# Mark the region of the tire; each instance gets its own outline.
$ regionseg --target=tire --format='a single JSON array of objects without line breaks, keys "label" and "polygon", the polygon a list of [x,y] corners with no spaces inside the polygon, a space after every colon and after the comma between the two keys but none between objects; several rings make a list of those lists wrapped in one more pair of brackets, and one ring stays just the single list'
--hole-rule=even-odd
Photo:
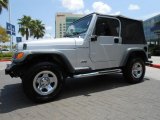
[{"label": "tire", "polygon": [[64,80],[62,74],[62,73],[59,67],[51,63],[47,62],[41,62],[43,63],[39,63],[28,70],[28,71],[24,76],[22,80],[23,88],[26,95],[32,100],[36,102],[41,103],[53,100],[58,97],[62,89],[64,84]]},{"label": "tire", "polygon": [[134,59],[130,59],[127,63],[127,64],[123,69],[123,75],[126,81],[130,83],[134,84],[142,82],[145,74],[145,70],[146,70],[144,61],[140,58],[136,58]]}]

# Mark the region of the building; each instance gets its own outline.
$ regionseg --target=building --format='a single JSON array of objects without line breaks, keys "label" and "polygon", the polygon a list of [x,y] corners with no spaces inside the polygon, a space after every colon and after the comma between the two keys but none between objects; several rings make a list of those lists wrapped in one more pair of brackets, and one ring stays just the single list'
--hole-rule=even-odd
[{"label": "building", "polygon": [[76,20],[77,20],[84,16],[85,15],[79,14],[65,13],[58,13],[56,14],[55,27],[55,37],[58,38],[62,38],[63,37],[65,33],[68,28],[68,26]]},{"label": "building", "polygon": [[144,31],[146,39],[149,44],[160,44],[160,39],[159,41],[160,37],[160,14],[144,21],[143,26],[144,24]]}]

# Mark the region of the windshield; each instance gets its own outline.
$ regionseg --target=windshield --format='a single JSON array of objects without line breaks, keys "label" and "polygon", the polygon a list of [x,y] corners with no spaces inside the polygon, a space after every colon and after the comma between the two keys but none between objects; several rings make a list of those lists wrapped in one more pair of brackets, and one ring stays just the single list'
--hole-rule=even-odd
[{"label": "windshield", "polygon": [[66,37],[79,36],[81,34],[85,34],[87,31],[91,21],[92,17],[93,16],[87,16],[89,17],[85,17],[75,22],[69,26],[65,36]]}]

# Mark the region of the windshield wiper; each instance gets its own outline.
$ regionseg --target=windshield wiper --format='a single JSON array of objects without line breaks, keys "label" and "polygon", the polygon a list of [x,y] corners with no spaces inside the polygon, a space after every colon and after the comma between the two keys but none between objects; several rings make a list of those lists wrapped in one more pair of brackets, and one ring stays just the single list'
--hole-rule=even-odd
[{"label": "windshield wiper", "polygon": [[78,35],[86,32],[87,31],[84,31],[80,32],[73,32],[73,35]]},{"label": "windshield wiper", "polygon": [[65,34],[64,37],[71,37],[73,35]]},{"label": "windshield wiper", "polygon": [[65,34],[64,37],[70,37],[81,34],[86,32],[87,31],[83,31],[81,32],[74,32],[71,34]]},{"label": "windshield wiper", "polygon": [[73,35],[78,35],[80,33],[78,32],[73,32]]}]

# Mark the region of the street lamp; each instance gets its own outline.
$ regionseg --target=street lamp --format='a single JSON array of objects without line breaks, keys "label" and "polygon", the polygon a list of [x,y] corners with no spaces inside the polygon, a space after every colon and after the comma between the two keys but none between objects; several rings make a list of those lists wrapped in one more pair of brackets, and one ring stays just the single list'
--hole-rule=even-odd
[{"label": "street lamp", "polygon": [[[10,0],[8,0],[8,11],[9,15],[8,13],[9,17],[8,15],[10,25],[11,23],[11,13]],[[11,33],[10,38],[10,51],[12,51],[12,42],[13,38]]]}]

